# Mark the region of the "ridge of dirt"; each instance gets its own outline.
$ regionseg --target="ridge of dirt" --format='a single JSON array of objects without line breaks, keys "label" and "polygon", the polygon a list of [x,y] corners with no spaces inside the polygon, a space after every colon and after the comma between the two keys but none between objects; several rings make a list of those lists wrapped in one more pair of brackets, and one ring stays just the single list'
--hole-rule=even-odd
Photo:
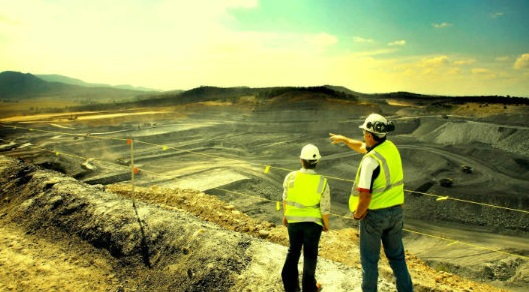
[{"label": "ridge of dirt", "polygon": [[119,281],[112,269],[112,262],[116,261],[104,250],[95,249],[89,243],[69,237],[51,230],[45,232],[29,233],[13,223],[6,223],[3,219],[0,228],[0,282],[0,291],[108,291],[119,286]]},{"label": "ridge of dirt", "polygon": [[[134,198],[153,204],[160,204],[168,208],[177,208],[195,215],[207,221],[212,222],[226,229],[249,234],[281,245],[288,246],[288,234],[283,226],[277,226],[273,223],[264,221],[260,222],[236,210],[234,206],[227,204],[218,198],[195,190],[165,189],[154,186],[149,188],[135,187]],[[485,284],[477,283],[443,271],[437,271],[430,267],[411,253],[406,252],[407,261],[414,283],[416,291],[505,291]],[[332,230],[322,235],[319,252],[320,256],[361,270],[361,266],[359,260],[358,233],[356,229],[348,228],[340,230]],[[106,189],[126,197],[132,198],[130,185],[122,184],[115,184],[106,186]],[[382,277],[392,282],[393,275],[385,256],[381,254],[381,261],[380,272]]]},{"label": "ridge of dirt", "polygon": [[[251,248],[270,253],[270,247],[259,246],[261,242],[272,242],[285,246],[288,240],[285,227],[255,220],[215,197],[194,190],[171,190],[154,187],[148,188],[136,187],[132,195],[130,185],[90,186],[55,172],[38,168],[0,155],[0,220],[3,237],[0,241],[0,264],[6,268],[0,275],[0,287],[13,291],[54,289],[68,291],[88,290],[105,291],[158,291],[162,290],[195,291],[280,291],[280,283],[269,283],[271,278],[277,279],[276,269],[265,270],[261,278],[248,280],[246,269],[259,262],[252,256]],[[331,267],[324,275],[339,271],[359,272],[357,234],[354,229],[333,230],[324,234],[320,245],[321,265]],[[417,291],[505,291],[484,284],[473,282],[449,273],[437,272],[409,253],[408,262]],[[391,282],[392,275],[386,262],[381,262],[381,276],[383,283]],[[279,252],[273,249],[275,261],[260,265],[277,266],[285,256],[284,249]],[[332,267],[325,258],[344,265]],[[392,291],[391,287],[384,284],[381,291]],[[134,204],[134,212],[130,202],[131,197]]]},{"label": "ridge of dirt", "polygon": [[[134,195],[141,210],[145,204],[173,212],[182,212],[189,213],[203,220],[208,221],[224,229],[229,230],[268,242],[278,243],[285,247],[289,241],[285,228],[269,222],[252,219],[248,216],[239,217],[242,213],[235,207],[228,205],[221,200],[215,201],[216,196],[208,196],[196,191],[162,189],[157,187],[147,188],[136,187]],[[114,278],[123,281],[133,282],[130,275],[136,275],[137,282],[121,286],[128,291],[134,291],[135,287],[145,287],[146,283],[150,283],[147,278],[145,269],[141,269],[141,242],[134,245],[127,241],[126,235],[136,234],[138,229],[130,228],[120,233],[108,227],[101,228],[101,225],[93,224],[88,226],[102,229],[105,236],[95,241],[88,243],[89,246],[97,246],[96,250],[108,249],[110,261],[115,261],[111,269],[116,270]],[[407,253],[408,263],[414,279],[417,291],[500,291],[489,286],[478,283],[474,287],[475,283],[449,273],[439,272],[420,261],[413,254]],[[320,249],[320,257],[329,259],[360,271],[357,241],[357,233],[355,229],[342,229],[323,234]],[[12,225],[10,219],[9,213],[3,213],[3,203],[0,201],[0,223],[14,227],[24,225],[19,234],[44,240],[43,234],[53,234],[47,242],[52,246],[55,242],[61,246],[66,243],[59,242],[58,238],[66,236],[72,236],[72,230],[62,227],[54,227],[38,228],[37,223],[27,226],[27,221],[19,218],[20,225]],[[99,191],[109,190],[108,196],[113,196],[114,193],[131,200],[130,185],[122,185],[100,186],[95,189]],[[130,121],[133,116],[125,115],[108,119],[104,114],[91,120],[89,124],[108,125],[121,125],[123,121]],[[102,217],[98,220],[114,223],[119,227],[123,226],[120,220],[114,221],[116,207],[110,206],[109,210],[100,212]],[[462,272],[459,266],[450,267],[448,262],[437,263],[438,270],[449,270],[464,276],[472,277],[473,276]],[[380,270],[381,276],[388,281],[392,282],[392,275],[383,255]],[[483,273],[483,277],[477,276],[485,281],[496,279],[495,277],[488,277],[486,269],[476,269],[475,274]],[[494,212],[489,212],[475,217],[483,221],[494,222],[487,219]],[[135,268],[142,271],[128,270],[130,276],[126,274],[125,264],[133,264]],[[426,208],[423,201],[417,203],[429,216],[432,212],[430,208]],[[252,291],[264,291],[254,283],[249,283],[248,287],[253,285]],[[494,216],[496,218],[502,218],[500,222],[514,219],[509,216],[500,217]],[[458,214],[462,217],[470,217],[467,212],[453,212]],[[137,223],[127,216],[128,225],[133,226]],[[41,255],[37,248],[34,255],[30,255],[31,258],[37,258]],[[283,258],[284,254],[272,250],[276,257]],[[89,123],[82,116],[76,122],[83,123]],[[196,197],[194,205],[187,207],[188,201],[193,202],[192,197]],[[86,238],[81,236],[78,241],[82,243],[87,243]],[[131,263],[130,255],[135,253],[136,259]],[[97,231],[92,231],[88,236],[97,236]],[[129,212],[131,209],[131,202],[126,202]],[[267,273],[276,273],[275,269],[268,269]],[[18,203],[10,202],[5,205],[14,206]],[[68,146],[75,147],[77,144],[68,142]],[[160,226],[158,231],[163,230],[169,226]],[[199,107],[213,107],[210,105],[195,105]],[[58,196],[55,203],[60,204],[61,200]],[[12,241],[14,237],[7,237],[6,241]],[[77,210],[65,210],[69,212],[76,212],[84,208]],[[83,216],[78,216],[76,220],[81,220]],[[1,267],[10,265],[8,261]],[[520,275],[526,277],[527,271]],[[0,250],[7,251],[9,246]],[[104,258],[100,260],[105,262],[109,259]],[[206,230],[199,226],[197,230]],[[100,272],[104,275],[112,272]],[[73,253],[77,253],[76,249],[72,249]],[[122,251],[125,251],[125,256],[121,255]],[[111,237],[110,241],[104,237]],[[7,232],[14,231],[9,228]],[[139,236],[131,239],[137,240]],[[120,238],[126,240],[119,242]],[[476,108],[476,113],[481,112]],[[144,117],[150,117],[149,113]],[[496,269],[495,265],[490,269]],[[12,280],[6,280],[7,284]],[[65,261],[69,260],[67,255]],[[55,117],[49,120],[54,121]],[[106,241],[105,245],[100,244]],[[157,240],[154,236],[153,241]]]}]

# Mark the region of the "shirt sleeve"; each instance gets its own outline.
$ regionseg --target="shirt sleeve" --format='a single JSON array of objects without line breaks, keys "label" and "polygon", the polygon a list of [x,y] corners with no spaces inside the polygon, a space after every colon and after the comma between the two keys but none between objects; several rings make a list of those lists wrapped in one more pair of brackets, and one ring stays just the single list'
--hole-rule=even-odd
[{"label": "shirt sleeve", "polygon": [[288,182],[289,184],[290,179],[294,172],[290,172],[285,178],[283,184],[283,191],[282,198],[284,202],[287,198]]},{"label": "shirt sleeve", "polygon": [[327,183],[322,195],[320,203],[320,211],[322,215],[325,215],[330,214],[331,205],[330,194],[330,187],[328,183]]},{"label": "shirt sleeve", "polygon": [[373,176],[375,169],[379,167],[379,165],[377,161],[373,158],[369,156],[366,156],[362,161],[362,166],[360,170],[360,174],[358,183],[357,188],[358,191],[365,192],[371,192],[371,188],[372,184]]}]

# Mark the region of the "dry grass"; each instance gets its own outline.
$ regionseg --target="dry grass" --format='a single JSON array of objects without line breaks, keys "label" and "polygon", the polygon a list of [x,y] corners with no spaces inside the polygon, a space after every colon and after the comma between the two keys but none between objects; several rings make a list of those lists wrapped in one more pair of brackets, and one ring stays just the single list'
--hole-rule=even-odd
[{"label": "dry grass", "polygon": [[42,98],[43,99],[26,100],[22,101],[12,102],[0,101],[0,118],[5,118],[20,115],[34,115],[42,112],[46,112],[50,111],[57,112],[63,111],[70,107],[79,105],[79,103],[67,100],[61,100]]}]

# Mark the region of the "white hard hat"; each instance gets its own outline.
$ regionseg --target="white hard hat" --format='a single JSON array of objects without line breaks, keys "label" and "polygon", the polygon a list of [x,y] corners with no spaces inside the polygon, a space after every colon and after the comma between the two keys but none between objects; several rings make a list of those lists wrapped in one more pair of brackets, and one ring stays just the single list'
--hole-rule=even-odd
[{"label": "white hard hat", "polygon": [[321,157],[319,151],[319,150],[315,145],[311,144],[307,144],[302,148],[300,156],[301,159],[309,161],[312,160],[319,160]]},{"label": "white hard hat", "polygon": [[380,136],[384,136],[388,131],[390,131],[394,130],[394,126],[392,122],[390,126],[387,121],[384,117],[379,114],[373,113],[368,116],[365,120],[363,124],[358,127],[369,132],[377,134]]}]

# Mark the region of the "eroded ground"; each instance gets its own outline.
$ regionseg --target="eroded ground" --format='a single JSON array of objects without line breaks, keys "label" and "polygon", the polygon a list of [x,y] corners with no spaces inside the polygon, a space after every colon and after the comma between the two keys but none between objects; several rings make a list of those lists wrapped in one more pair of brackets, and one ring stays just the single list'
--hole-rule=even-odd
[{"label": "eroded ground", "polygon": [[[88,186],[54,172],[39,170],[31,166],[0,156],[2,178],[0,182],[2,186],[0,211],[3,235],[0,241],[0,264],[3,268],[0,277],[0,287],[6,291],[48,290],[71,291],[281,291],[280,271],[286,252],[287,233],[285,228],[266,221],[255,220],[215,197],[191,190],[173,190],[158,188],[138,188],[132,195],[128,185],[116,184],[105,188]],[[354,229],[331,230],[322,236],[320,259],[317,272],[319,280],[328,291],[359,291],[361,275],[358,259],[357,234]],[[450,273],[435,271],[412,254],[408,254],[408,261],[417,291],[501,291],[490,286],[469,281]],[[379,291],[395,291],[387,263],[382,260]]]},{"label": "eroded ground", "polygon": [[[361,109],[319,112],[292,110],[253,112],[215,107],[182,116],[180,109],[167,109],[155,114],[150,110],[134,113],[111,114],[79,113],[79,119],[69,121],[68,116],[41,116],[31,119],[3,121],[2,136],[5,145],[12,145],[11,155],[45,167],[55,169],[92,184],[110,184],[131,179],[129,163],[133,159],[139,172],[135,177],[136,186],[167,188],[193,188],[214,195],[256,220],[279,224],[281,213],[276,210],[275,202],[280,199],[282,179],[286,173],[299,167],[297,157],[300,147],[309,142],[320,146],[323,158],[317,170],[330,177],[333,196],[333,227],[340,230],[336,237],[328,238],[333,244],[322,242],[322,253],[335,249],[341,253],[326,255],[333,260],[343,261],[343,252],[353,252],[345,258],[356,259],[355,248],[338,245],[354,235],[355,223],[347,219],[346,203],[352,177],[361,157],[344,148],[329,144],[328,132],[339,133],[353,137],[365,114],[374,109]],[[525,190],[529,189],[526,145],[517,142],[516,147],[509,147],[513,139],[528,141],[528,128],[517,124],[493,123],[490,119],[477,122],[460,117],[425,116],[394,117],[398,127],[394,140],[402,150],[406,175],[408,228],[476,244],[485,244],[483,240],[466,234],[460,223],[481,226],[477,233],[487,231],[488,242],[503,242],[500,246],[494,244],[487,247],[510,252],[515,256],[473,249],[466,246],[409,233],[405,239],[411,258],[416,254],[441,270],[450,271],[513,289],[524,289],[529,281],[526,261],[515,255],[527,255],[523,238],[504,236],[526,234],[529,220],[524,214],[480,206],[469,206],[451,201],[440,201],[420,193],[457,197],[525,210],[529,204]],[[258,237],[261,227],[228,226],[238,232],[249,232]],[[273,235],[283,229],[277,227],[269,230],[270,239],[285,244],[285,235]],[[454,182],[453,188],[440,187],[439,180],[450,177]],[[461,171],[461,165],[472,166],[471,174]],[[133,157],[127,139],[134,141]],[[345,264],[358,267],[355,259]],[[431,285],[435,286],[435,278],[448,276],[435,275]],[[443,223],[443,230],[437,229],[437,223]],[[265,174],[266,166],[271,166]]]}]

